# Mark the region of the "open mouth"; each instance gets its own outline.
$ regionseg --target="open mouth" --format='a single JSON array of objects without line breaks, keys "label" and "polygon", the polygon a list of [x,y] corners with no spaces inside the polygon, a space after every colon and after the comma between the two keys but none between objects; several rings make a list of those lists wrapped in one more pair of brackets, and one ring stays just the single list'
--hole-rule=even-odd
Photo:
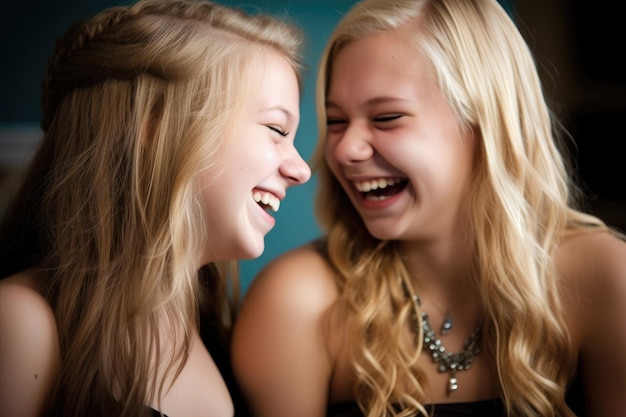
[{"label": "open mouth", "polygon": [[265,210],[268,211],[277,212],[280,207],[280,200],[276,196],[271,193],[259,190],[253,190],[252,195],[255,202]]},{"label": "open mouth", "polygon": [[364,199],[372,201],[379,201],[387,199],[399,193],[408,185],[408,178],[393,177],[395,178],[382,178],[365,181],[353,182],[356,188]]}]

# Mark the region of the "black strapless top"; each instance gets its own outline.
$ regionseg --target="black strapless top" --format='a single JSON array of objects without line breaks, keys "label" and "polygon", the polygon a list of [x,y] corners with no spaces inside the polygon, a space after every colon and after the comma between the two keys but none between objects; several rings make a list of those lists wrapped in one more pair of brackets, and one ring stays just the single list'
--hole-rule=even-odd
[{"label": "black strapless top", "polygon": [[[450,403],[430,405],[424,406],[429,413],[433,412],[432,417],[504,417],[504,406],[500,399],[489,400],[461,403]],[[586,414],[581,380],[577,374],[566,392],[566,401],[568,405],[577,417],[586,417]],[[343,402],[328,405],[326,417],[365,417],[356,402]]]},{"label": "black strapless top", "polygon": [[[504,415],[502,402],[498,399],[463,403],[449,403],[426,406],[426,411],[430,413],[434,411],[432,416],[437,417],[500,417]],[[345,402],[330,405],[327,410],[327,417],[363,417],[363,414],[355,402]]]}]

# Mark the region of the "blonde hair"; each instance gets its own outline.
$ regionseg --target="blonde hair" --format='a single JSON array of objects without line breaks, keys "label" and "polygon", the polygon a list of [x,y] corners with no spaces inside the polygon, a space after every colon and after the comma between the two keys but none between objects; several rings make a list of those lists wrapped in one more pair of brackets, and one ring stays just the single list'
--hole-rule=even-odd
[{"label": "blonde hair", "polygon": [[[258,77],[259,60],[267,57],[268,51],[276,51],[291,63],[300,80],[302,32],[294,26],[266,15],[252,15],[207,1],[165,0],[144,0],[126,7],[113,7],[75,25],[58,42],[44,81],[42,128],[46,133],[25,181],[2,225],[2,277],[31,266],[43,272],[42,290],[54,308],[61,345],[62,367],[49,412],[67,416],[103,415],[140,416],[148,413],[147,405],[155,398],[157,403],[169,386],[155,374],[155,364],[167,363],[167,371],[180,372],[188,356],[193,329],[199,325],[199,306],[219,336],[226,337],[236,309],[238,290],[237,268],[235,262],[220,262],[197,269],[205,239],[211,239],[203,214],[198,173],[220,167],[221,148],[236,120],[244,99],[254,90],[252,77]],[[166,351],[161,334],[170,333],[178,345]]]},{"label": "blonde hair", "polygon": [[[407,42],[433,66],[440,89],[463,126],[474,131],[479,139],[477,162],[470,193],[470,225],[475,262],[473,266],[484,309],[484,345],[496,362],[501,394],[508,415],[573,416],[563,398],[576,366],[575,352],[571,350],[559,292],[558,277],[550,255],[564,234],[607,229],[602,221],[575,208],[580,195],[568,172],[568,162],[561,152],[564,133],[547,106],[531,52],[512,20],[495,0],[364,0],[351,9],[336,27],[320,61],[317,96],[319,139],[312,164],[319,180],[315,211],[323,229],[327,232],[327,255],[336,270],[341,293],[334,312],[348,316],[347,327],[354,345],[353,365],[358,379],[355,396],[366,416],[396,415],[403,416],[415,415],[429,400],[424,374],[415,366],[422,346],[408,345],[399,341],[412,306],[403,289],[411,286],[397,241],[380,241],[371,236],[325,161],[326,127],[325,100],[332,61],[347,43],[418,22],[420,29]],[[399,404],[405,409],[399,413],[391,404]]]}]

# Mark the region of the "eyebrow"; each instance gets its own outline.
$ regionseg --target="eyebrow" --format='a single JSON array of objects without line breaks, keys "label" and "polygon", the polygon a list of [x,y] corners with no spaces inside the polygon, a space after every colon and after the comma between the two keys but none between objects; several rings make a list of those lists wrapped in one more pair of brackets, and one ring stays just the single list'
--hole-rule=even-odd
[{"label": "eyebrow", "polygon": [[[382,96],[380,97],[376,97],[368,100],[364,103],[364,107],[369,107],[380,104],[400,102],[406,102],[411,100],[394,96]],[[325,104],[326,108],[341,108],[338,104],[331,100],[326,99]]]},{"label": "eyebrow", "polygon": [[265,108],[260,111],[263,112],[267,112],[278,111],[282,113],[286,116],[287,120],[291,122],[295,119],[295,116],[287,109],[282,106],[274,106],[266,108]]}]

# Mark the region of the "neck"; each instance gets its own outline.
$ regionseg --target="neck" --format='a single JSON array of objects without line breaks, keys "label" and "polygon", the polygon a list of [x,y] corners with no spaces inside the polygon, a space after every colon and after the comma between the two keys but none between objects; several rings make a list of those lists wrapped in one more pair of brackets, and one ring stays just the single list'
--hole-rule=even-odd
[{"label": "neck", "polygon": [[435,251],[416,251],[404,252],[405,265],[411,281],[416,291],[424,297],[431,296],[442,304],[455,303],[462,299],[467,299],[477,293],[477,281],[474,270],[469,254],[461,252],[450,252],[446,254]]},{"label": "neck", "polygon": [[454,320],[454,329],[474,329],[483,311],[478,285],[479,280],[474,276],[475,272],[472,262],[472,254],[468,244],[462,245],[419,245],[413,244],[404,246],[404,258],[413,291],[421,297],[423,309],[429,313],[433,324],[438,330],[448,315]]}]

